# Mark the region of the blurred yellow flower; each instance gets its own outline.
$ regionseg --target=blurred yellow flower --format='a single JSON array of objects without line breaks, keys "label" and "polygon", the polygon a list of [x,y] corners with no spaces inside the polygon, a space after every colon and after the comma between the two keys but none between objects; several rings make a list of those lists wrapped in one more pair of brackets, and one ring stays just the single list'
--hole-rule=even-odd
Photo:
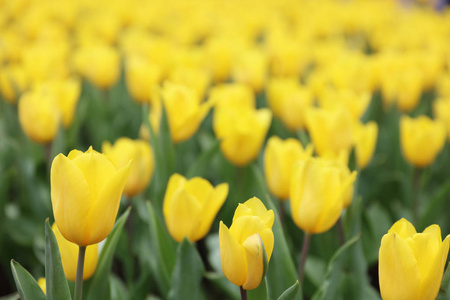
[{"label": "blurred yellow flower", "polygon": [[226,108],[232,109],[239,106],[251,108],[255,107],[256,103],[254,93],[252,89],[248,86],[244,84],[240,83],[227,83],[213,86],[210,90],[209,94],[209,98],[214,104],[217,109]]},{"label": "blurred yellow flower", "polygon": [[151,91],[153,87],[159,84],[162,76],[162,72],[159,66],[141,55],[131,55],[126,59],[125,70],[125,79],[128,91],[133,99],[139,103],[148,103],[151,99]]},{"label": "blurred yellow flower", "polygon": [[51,197],[55,221],[62,235],[71,242],[81,246],[96,244],[105,239],[113,227],[120,203],[121,195],[130,171],[131,161],[124,167],[117,169],[111,161],[104,155],[95,151],[90,147],[85,153],[78,150],[72,150],[67,157],[61,154],[55,157],[52,163],[50,175],[51,185]]},{"label": "blurred yellow flower", "polygon": [[412,299],[433,300],[437,297],[441,283],[449,249],[450,235],[442,242],[441,231],[438,225],[432,225],[428,227],[421,233],[417,233],[413,225],[405,219],[401,219],[395,223],[383,237],[379,251],[379,280],[381,295],[384,300]]},{"label": "blurred yellow flower", "polygon": [[11,103],[15,103],[19,96],[26,88],[28,84],[28,78],[25,69],[21,65],[17,64],[18,65],[9,65],[0,67],[0,91],[3,98],[7,101]]},{"label": "blurred yellow flower", "polygon": [[199,68],[187,67],[177,67],[172,69],[168,76],[168,80],[173,83],[183,85],[192,89],[196,94],[199,99],[204,99],[206,91],[210,83],[210,76],[208,72],[204,70]]},{"label": "blurred yellow flower", "polygon": [[267,264],[271,257],[274,244],[274,236],[272,230],[274,219],[274,214],[272,210],[267,210],[263,203],[257,198],[253,197],[244,203],[239,205],[235,212],[232,224],[229,229],[221,220],[219,230],[220,250],[222,269],[225,276],[234,284],[246,290],[250,290],[259,286],[265,275]]},{"label": "blurred yellow flower", "polygon": [[305,149],[298,140],[291,138],[282,141],[278,136],[273,136],[269,138],[264,154],[264,167],[266,182],[271,193],[284,202],[289,198],[290,182],[294,165],[298,160],[302,160],[312,156],[313,148],[310,143]]},{"label": "blurred yellow flower", "polygon": [[266,81],[268,70],[268,61],[267,54],[261,50],[257,48],[252,48],[247,50],[243,50],[235,59],[232,68],[232,77],[235,81],[247,84],[254,89],[255,92],[260,92],[263,88]]},{"label": "blurred yellow flower", "polygon": [[121,168],[127,165],[131,159],[131,167],[129,176],[124,188],[123,193],[129,197],[132,197],[142,192],[149,184],[152,178],[155,163],[153,151],[149,143],[143,140],[133,140],[126,137],[119,138],[112,146],[109,142],[104,142],[102,146],[102,151],[107,157],[111,159],[117,168]]},{"label": "blurred yellow flower", "polygon": [[[79,247],[75,244],[67,240],[63,237],[56,224],[57,223],[53,223],[52,229],[55,235],[58,245],[61,256],[61,260],[66,278],[74,282],[75,282],[77,267]],[[94,273],[96,269],[98,260],[98,245],[94,244],[87,247],[86,250],[83,275],[83,280],[89,279]]]},{"label": "blurred yellow flower", "polygon": [[372,158],[376,147],[378,135],[378,125],[375,121],[371,121],[366,124],[358,123],[356,127],[355,134],[355,146],[356,160],[357,164],[360,169],[364,169],[368,165]]},{"label": "blurred yellow flower", "polygon": [[407,116],[402,116],[400,123],[400,141],[404,159],[416,167],[422,168],[431,165],[444,146],[446,138],[446,132],[445,127],[441,121],[437,120],[433,120],[428,117],[423,115],[414,119]]},{"label": "blurred yellow flower", "polygon": [[228,183],[223,183],[214,187],[206,180],[199,177],[195,177],[189,180],[178,174],[173,174],[169,180],[164,198],[163,209],[164,218],[169,232],[174,239],[179,242],[186,238],[193,242],[202,239],[209,231],[215,217],[225,201],[228,194]]},{"label": "blurred yellow flower", "polygon": [[336,222],[339,218],[346,201],[347,196],[351,186],[351,190],[356,177],[356,172],[349,174],[344,173],[342,167],[335,163],[319,158],[307,158],[306,160],[298,162],[294,167],[290,189],[291,211],[292,217],[296,225],[304,231],[311,234],[315,234],[324,232],[330,229]]},{"label": "blurred yellow flower", "polygon": [[447,134],[447,139],[450,140],[450,99],[448,98],[437,98],[433,103],[433,112],[436,119],[442,122],[445,126]]}]

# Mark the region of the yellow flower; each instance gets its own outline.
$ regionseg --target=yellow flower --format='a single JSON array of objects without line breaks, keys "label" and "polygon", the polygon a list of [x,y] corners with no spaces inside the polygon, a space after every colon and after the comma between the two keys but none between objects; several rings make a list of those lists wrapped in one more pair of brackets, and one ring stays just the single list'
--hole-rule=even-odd
[{"label": "yellow flower", "polygon": [[22,95],[19,101],[18,108],[19,119],[22,129],[29,138],[35,142],[40,143],[47,143],[53,140],[57,133],[59,126],[60,114],[56,106],[56,100],[52,95],[44,93],[40,91],[31,91]]},{"label": "yellow flower", "polygon": [[105,239],[113,227],[120,203],[121,195],[130,171],[130,163],[126,166],[119,169],[104,155],[95,151],[90,147],[85,153],[78,150],[72,150],[66,158],[62,153],[54,158],[51,168],[51,197],[55,221],[61,233],[67,240],[80,246],[85,246],[98,243]]},{"label": "yellow flower", "polygon": [[433,103],[433,109],[434,115],[437,120],[439,120],[445,125],[447,134],[447,139],[450,140],[450,100],[447,96],[446,98],[440,98],[436,99]]},{"label": "yellow flower", "polygon": [[40,277],[42,278],[39,278],[37,282],[39,286],[42,290],[44,293],[45,295],[46,293],[46,281],[45,277]]},{"label": "yellow flower", "polygon": [[252,108],[242,107],[237,106],[233,109],[229,108],[219,109],[215,111],[213,122],[213,127],[216,137],[221,140],[220,147],[225,157],[232,163],[237,166],[244,166],[257,157],[271,123],[272,114],[269,109],[264,109],[256,110]]},{"label": "yellow flower", "polygon": [[184,85],[194,90],[197,95],[198,99],[203,99],[205,95],[206,90],[211,82],[210,75],[204,70],[199,68],[189,67],[184,67],[180,66],[176,67],[170,72],[168,80],[173,83],[177,84]]},{"label": "yellow flower", "polygon": [[[76,275],[78,258],[79,246],[67,240],[63,237],[56,224],[57,223],[53,223],[52,229],[55,235],[58,245],[61,256],[61,260],[66,278],[72,281],[75,281]],[[98,260],[98,247],[97,243],[87,247],[85,257],[83,277],[83,280],[90,278],[94,273],[96,269]]]},{"label": "yellow flower", "polygon": [[241,106],[251,108],[255,107],[256,103],[254,93],[250,87],[244,84],[240,83],[227,83],[214,86],[210,90],[209,99],[214,103],[215,107],[219,109],[224,108],[228,108],[232,109],[235,107]]},{"label": "yellow flower", "polygon": [[290,189],[291,211],[292,217],[296,225],[304,231],[312,234],[324,232],[328,230],[336,223],[345,204],[348,193],[354,182],[356,177],[356,172],[349,174],[345,174],[341,166],[334,162],[319,158],[308,158],[304,161],[299,161],[294,167]]},{"label": "yellow flower", "polygon": [[[171,135],[172,140],[176,143],[182,142],[187,140],[195,134],[212,105],[210,101],[202,103],[200,98],[196,94],[194,90],[185,86],[166,82],[163,86],[160,92],[166,111]],[[157,105],[153,108],[158,109]],[[159,114],[155,114],[156,117]]]},{"label": "yellow flower", "polygon": [[257,198],[253,197],[244,203],[239,205],[235,212],[232,224],[229,229],[221,220],[219,230],[220,250],[222,269],[225,276],[234,284],[242,287],[247,290],[253,289],[259,286],[264,277],[266,269],[266,264],[270,259],[272,254],[274,243],[274,236],[272,230],[274,219],[274,214],[272,210],[267,210],[263,203]]},{"label": "yellow flower", "polygon": [[214,187],[206,180],[199,177],[195,177],[189,180],[178,174],[173,174],[169,180],[163,203],[163,212],[166,224],[170,234],[176,241],[181,242],[185,237],[193,242],[202,239],[209,231],[215,217],[225,201],[228,194],[228,184],[224,183]]},{"label": "yellow flower", "polygon": [[143,140],[133,140],[126,137],[122,137],[117,140],[113,146],[108,142],[104,142],[102,146],[102,151],[106,156],[112,160],[116,167],[120,168],[126,166],[130,160],[132,161],[131,166],[130,174],[126,183],[123,193],[129,197],[132,197],[142,192],[150,183],[154,169],[154,156],[153,151],[149,143]]},{"label": "yellow flower", "polygon": [[328,152],[339,153],[343,150],[350,151],[353,143],[352,125],[354,121],[351,116],[348,110],[342,107],[340,109],[330,110],[330,111],[318,108],[311,108],[306,111],[306,123],[313,143],[316,150],[319,155],[322,155]]},{"label": "yellow flower", "polygon": [[277,136],[273,136],[269,138],[264,155],[264,163],[265,175],[269,190],[274,195],[283,201],[287,200],[289,197],[290,181],[294,164],[296,161],[312,156],[313,148],[311,144],[304,149],[300,142],[296,139],[290,138],[283,141]]},{"label": "yellow flower", "polygon": [[0,68],[0,92],[4,99],[11,103],[15,103],[21,92],[23,92],[27,86],[28,80],[27,75],[24,69],[21,65],[10,65],[6,66]]},{"label": "yellow flower", "polygon": [[364,169],[368,165],[372,158],[376,147],[378,135],[378,126],[376,122],[372,121],[365,124],[360,123],[356,126],[355,135],[355,142],[356,162],[360,169]]},{"label": "yellow flower", "polygon": [[447,259],[449,248],[450,236],[447,236],[442,242],[441,231],[438,225],[432,225],[428,227],[421,233],[417,233],[413,225],[405,219],[401,219],[395,223],[383,237],[379,251],[379,280],[381,295],[384,300],[433,300],[437,297]]},{"label": "yellow flower", "polygon": [[151,91],[152,87],[157,85],[160,81],[162,76],[160,67],[156,64],[147,59],[141,55],[130,55],[126,61],[125,77],[127,88],[132,98],[139,103],[146,103],[150,101]]},{"label": "yellow flower", "polygon": [[232,70],[232,77],[235,81],[247,84],[253,88],[255,92],[261,91],[265,83],[267,75],[268,69],[268,59],[266,54],[260,49],[255,48],[242,51],[236,58],[233,65]]},{"label": "yellow flower", "polygon": [[343,88],[339,89],[326,88],[322,92],[318,100],[320,107],[328,110],[339,109],[340,107],[344,107],[348,109],[350,113],[354,120],[359,120],[363,115],[367,109],[370,103],[371,99],[371,94],[368,92],[357,92],[351,89],[345,89]]},{"label": "yellow flower", "polygon": [[414,119],[407,116],[403,116],[400,121],[400,138],[403,155],[408,162],[417,167],[422,168],[427,166],[434,162],[437,156],[444,146],[446,138],[445,126],[439,121],[435,121],[426,116],[420,116]]}]

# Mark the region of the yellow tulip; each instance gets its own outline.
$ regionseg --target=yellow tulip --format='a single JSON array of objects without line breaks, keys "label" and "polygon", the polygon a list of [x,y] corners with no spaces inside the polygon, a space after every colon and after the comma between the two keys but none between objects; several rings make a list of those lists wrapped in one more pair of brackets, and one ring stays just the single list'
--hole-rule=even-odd
[{"label": "yellow tulip", "polygon": [[274,214],[272,210],[267,210],[263,203],[257,198],[253,197],[244,203],[239,205],[235,212],[232,224],[229,229],[221,220],[219,230],[220,252],[222,268],[224,275],[234,284],[246,290],[250,290],[259,286],[264,277],[266,269],[265,265],[270,259],[272,254],[274,243],[274,236],[272,230],[274,219]]},{"label": "yellow tulip", "polygon": [[438,225],[432,225],[428,227],[421,233],[417,233],[413,225],[405,219],[401,219],[395,223],[383,237],[379,251],[379,280],[381,295],[384,300],[433,300],[437,297],[441,283],[449,249],[450,235],[442,242],[441,231]]},{"label": "yellow tulip", "polygon": [[[176,143],[182,142],[187,140],[193,136],[199,128],[201,123],[207,114],[212,105],[210,101],[202,103],[200,99],[194,90],[185,86],[176,84],[167,81],[163,86],[160,92],[166,111],[172,140]],[[154,107],[158,110],[158,105]]]},{"label": "yellow tulip", "polygon": [[0,72],[0,90],[1,94],[5,100],[11,103],[15,103],[21,92],[25,90],[27,86],[28,80],[26,72],[21,65],[10,65],[1,67]]},{"label": "yellow tulip", "polygon": [[447,134],[447,138],[450,142],[450,100],[447,96],[446,98],[440,98],[434,101],[433,104],[433,109],[434,115],[437,120],[439,120],[445,125]]},{"label": "yellow tulip", "polygon": [[290,138],[283,141],[277,136],[273,136],[269,138],[264,155],[264,165],[265,175],[268,187],[271,193],[283,201],[287,200],[289,197],[290,181],[294,164],[299,160],[305,159],[312,156],[313,148],[311,144],[304,149],[300,142],[296,139]]},{"label": "yellow tulip", "polygon": [[426,116],[420,116],[414,119],[407,116],[403,116],[400,121],[400,138],[401,146],[404,158],[410,163],[415,166],[421,168],[425,167],[433,163],[437,156],[444,146],[446,138],[446,132],[445,127],[439,120],[435,121]]},{"label": "yellow tulip", "polygon": [[104,155],[95,151],[90,147],[85,153],[78,150],[72,150],[66,158],[62,153],[54,158],[51,168],[51,197],[55,221],[62,235],[71,242],[81,246],[96,244],[105,239],[113,227],[119,207],[121,195],[130,171],[130,163],[124,167],[117,169],[111,161]]},{"label": "yellow tulip", "polygon": [[60,114],[56,105],[56,100],[52,95],[44,93],[40,91],[31,91],[22,95],[19,101],[18,108],[19,120],[22,128],[26,135],[32,140],[38,143],[47,143],[53,140],[58,131],[60,118]]},{"label": "yellow tulip", "polygon": [[366,124],[359,123],[355,131],[355,142],[356,162],[360,169],[364,169],[368,165],[372,158],[376,147],[378,135],[378,126],[376,122],[371,121]]},{"label": "yellow tulip", "polygon": [[406,72],[401,72],[397,89],[397,105],[400,110],[404,112],[411,111],[416,108],[420,101],[420,98],[423,90],[424,82],[425,77],[421,70],[417,68],[411,68]]},{"label": "yellow tulip", "polygon": [[166,224],[170,234],[176,241],[181,242],[185,237],[193,242],[202,239],[209,231],[215,217],[225,201],[228,194],[228,183],[223,183],[214,187],[206,180],[199,177],[195,177],[189,180],[178,174],[173,174],[169,180],[163,203],[163,212]]},{"label": "yellow tulip", "polygon": [[263,109],[257,110],[239,106],[234,109],[216,109],[213,120],[213,127],[216,137],[221,140],[220,147],[225,157],[232,163],[237,166],[244,166],[257,157],[264,141],[266,135],[271,123],[272,115],[269,109]]},{"label": "yellow tulip", "polygon": [[248,85],[253,88],[255,92],[260,92],[265,84],[268,70],[268,59],[266,54],[262,50],[254,48],[242,51],[236,58],[234,62],[234,66],[232,68],[232,77],[235,81],[247,84]]},{"label": "yellow tulip", "polygon": [[104,142],[102,146],[102,152],[113,161],[116,167],[120,168],[126,166],[130,160],[132,161],[131,165],[130,174],[126,183],[123,193],[129,197],[132,197],[142,192],[150,183],[154,169],[154,156],[153,151],[149,143],[143,140],[134,140],[124,137],[117,140],[113,146],[108,142]]},{"label": "yellow tulip", "polygon": [[244,84],[240,83],[227,83],[214,86],[210,90],[209,98],[214,104],[217,109],[227,108],[232,109],[235,107],[241,106],[251,108],[255,107],[256,102],[253,90],[248,86]]},{"label": "yellow tulip", "polygon": [[330,229],[340,217],[341,212],[344,207],[348,193],[354,182],[356,177],[356,171],[349,175],[344,173],[342,167],[337,164],[321,158],[308,158],[304,161],[299,161],[294,167],[290,188],[291,211],[292,217],[296,225],[304,231],[311,234],[321,233]]},{"label": "yellow tulip", "polygon": [[330,111],[318,108],[309,108],[306,113],[306,123],[313,143],[316,150],[319,155],[322,155],[328,152],[339,153],[343,150],[350,151],[353,143],[353,136],[352,129],[354,120],[352,118],[348,110],[342,107],[340,109],[330,110]]},{"label": "yellow tulip", "polygon": [[[75,281],[76,275],[78,258],[79,246],[67,240],[63,237],[56,224],[57,223],[53,223],[52,229],[55,235],[58,245],[61,256],[61,260],[66,278],[72,281]],[[87,247],[86,250],[83,275],[83,280],[90,278],[94,273],[96,269],[98,260],[98,244],[94,244]]]},{"label": "yellow tulip", "polygon": [[125,77],[127,88],[132,98],[139,103],[146,103],[150,101],[151,91],[152,87],[157,85],[160,81],[162,76],[162,72],[160,68],[157,64],[153,63],[148,59],[140,55],[133,55],[128,57],[126,61],[125,73]]},{"label": "yellow tulip", "polygon": [[194,90],[197,95],[198,99],[203,99],[205,95],[206,90],[208,87],[211,81],[209,73],[203,69],[190,67],[180,67],[182,66],[174,68],[169,75],[168,80],[176,84],[184,85]]},{"label": "yellow tulip", "polygon": [[37,282],[39,286],[42,290],[44,293],[45,295],[46,293],[46,279],[44,277],[40,277],[42,278],[39,278]]},{"label": "yellow tulip", "polygon": [[344,107],[348,109],[350,113],[354,120],[359,120],[363,115],[367,109],[370,103],[371,99],[371,94],[368,92],[357,92],[353,90],[349,89],[336,89],[328,88],[324,89],[318,99],[320,107],[324,108],[328,110],[339,109],[340,107]]}]

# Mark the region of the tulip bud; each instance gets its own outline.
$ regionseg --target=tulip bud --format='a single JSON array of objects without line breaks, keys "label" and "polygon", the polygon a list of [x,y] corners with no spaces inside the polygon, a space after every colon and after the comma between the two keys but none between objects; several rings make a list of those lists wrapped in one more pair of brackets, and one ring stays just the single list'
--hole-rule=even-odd
[{"label": "tulip bud", "polygon": [[325,232],[331,228],[339,218],[342,210],[347,201],[349,191],[355,181],[356,173],[346,174],[340,166],[336,162],[332,162],[319,158],[308,158],[304,161],[299,161],[294,167],[290,188],[291,211],[292,217],[296,225],[304,231],[312,234]]},{"label": "tulip bud", "polygon": [[267,210],[263,203],[257,198],[253,197],[244,203],[239,205],[235,212],[232,224],[229,229],[221,220],[219,230],[220,252],[222,268],[224,275],[234,284],[246,290],[250,290],[258,287],[263,279],[272,254],[274,243],[274,236],[272,230],[274,219],[274,214],[272,210]]},{"label": "tulip bud", "polygon": [[158,65],[153,63],[149,60],[142,56],[132,55],[127,59],[126,64],[125,77],[127,88],[132,98],[139,103],[146,103],[150,101],[151,89],[159,83],[161,79],[161,70]]},{"label": "tulip bud", "polygon": [[[75,281],[76,277],[79,247],[75,244],[67,240],[63,237],[56,224],[57,223],[53,223],[52,229],[55,235],[58,245],[61,256],[61,260],[66,278],[72,281]],[[94,273],[96,269],[98,260],[98,244],[94,244],[87,247],[86,250],[83,275],[83,280],[90,278]]]},{"label": "tulip bud", "polygon": [[61,154],[55,157],[52,163],[50,176],[51,184],[51,197],[55,221],[62,235],[71,242],[81,246],[96,244],[105,239],[113,227],[119,207],[121,195],[130,171],[130,163],[124,167],[117,169],[111,161],[104,155],[95,151],[90,147],[85,153],[78,150],[72,150],[67,157]]},{"label": "tulip bud", "polygon": [[225,157],[232,163],[237,166],[244,166],[257,157],[271,123],[272,115],[269,109],[254,110],[253,108],[249,108],[237,106],[235,109],[217,109],[214,114],[213,127],[216,137],[221,140],[220,147]]},{"label": "tulip bud", "polygon": [[383,237],[379,251],[379,280],[381,295],[384,300],[412,299],[431,300],[436,299],[440,287],[449,249],[450,235],[448,235],[443,242],[441,236],[441,231],[438,225],[432,225],[428,227],[421,233],[417,233],[413,225],[405,219],[401,219],[395,223]]},{"label": "tulip bud", "polygon": [[360,169],[364,169],[368,165],[372,158],[376,147],[378,134],[378,127],[377,123],[372,121],[365,124],[359,123],[356,128],[355,136],[355,140],[356,162]]},{"label": "tulip bud", "polygon": [[403,155],[408,162],[417,167],[422,168],[427,166],[434,162],[437,156],[444,146],[446,138],[445,126],[439,121],[435,121],[426,116],[420,116],[414,119],[407,116],[403,116],[400,121],[400,138]]},{"label": "tulip bud", "polygon": [[294,164],[299,160],[303,160],[312,156],[313,148],[311,144],[304,149],[300,142],[296,139],[290,138],[283,141],[277,136],[273,136],[269,138],[264,155],[264,163],[265,175],[268,187],[271,193],[283,201],[287,200],[289,197],[290,181]]},{"label": "tulip bud", "polygon": [[148,142],[141,140],[134,140],[124,137],[117,140],[113,146],[108,142],[103,143],[102,150],[105,155],[111,159],[117,168],[125,167],[131,159],[131,165],[130,174],[126,183],[123,193],[129,197],[132,197],[142,192],[150,183],[154,169],[154,156],[152,148]]},{"label": "tulip bud", "polygon": [[193,242],[202,239],[209,231],[215,217],[225,201],[228,194],[228,184],[224,183],[214,187],[206,180],[199,177],[195,177],[189,180],[178,174],[174,174],[170,177],[164,199],[163,208],[163,212],[166,224],[170,234],[176,241],[181,242],[185,237]]},{"label": "tulip bud", "polygon": [[19,120],[22,128],[27,137],[38,143],[47,143],[53,140],[58,132],[60,115],[56,105],[56,99],[50,94],[39,91],[31,91],[22,95],[19,101],[18,108]]}]

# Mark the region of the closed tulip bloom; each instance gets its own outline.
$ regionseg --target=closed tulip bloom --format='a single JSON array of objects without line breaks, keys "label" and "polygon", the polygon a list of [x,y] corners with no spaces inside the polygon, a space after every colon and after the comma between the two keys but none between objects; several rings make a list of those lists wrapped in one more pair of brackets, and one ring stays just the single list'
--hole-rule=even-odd
[{"label": "closed tulip bloom", "polygon": [[103,143],[102,150],[105,155],[112,160],[116,167],[120,168],[126,166],[131,159],[131,165],[130,174],[126,183],[123,193],[129,197],[132,197],[142,192],[150,183],[154,169],[154,156],[153,151],[149,143],[143,140],[133,140],[126,137],[119,138],[112,146],[109,142]]},{"label": "closed tulip bloom", "polygon": [[22,95],[19,101],[18,108],[19,121],[24,132],[27,136],[29,138],[35,142],[44,144],[52,141],[55,137],[58,131],[60,119],[60,114],[56,104],[56,100],[52,95],[38,91],[31,91]]},{"label": "closed tulip bloom", "polygon": [[209,99],[214,103],[215,107],[219,109],[224,108],[228,108],[232,109],[235,107],[242,106],[246,107],[251,108],[255,107],[256,102],[253,90],[248,86],[244,84],[240,83],[227,83],[214,86],[210,90]]},{"label": "closed tulip bloom", "polygon": [[439,120],[435,121],[426,116],[420,116],[414,119],[407,116],[403,116],[400,121],[400,138],[403,155],[406,160],[413,165],[420,168],[426,167],[433,163],[437,156],[444,146],[446,138],[446,134],[445,127]]},{"label": "closed tulip bloom", "polygon": [[215,217],[225,201],[228,194],[228,184],[224,183],[214,187],[206,180],[199,177],[195,177],[189,180],[178,174],[174,174],[170,177],[164,198],[163,209],[164,218],[169,232],[174,239],[179,242],[186,238],[193,242],[202,239],[209,231]]},{"label": "closed tulip bloom", "polygon": [[347,110],[342,107],[340,109],[332,110],[326,110],[318,108],[311,108],[306,111],[306,121],[308,130],[315,148],[318,154],[322,155],[328,152],[339,153],[343,150],[349,151],[351,149],[353,142],[353,136],[352,129],[354,120],[352,118],[348,110]]},{"label": "closed tulip bloom", "polygon": [[263,279],[266,271],[266,265],[270,259],[272,254],[274,243],[274,236],[272,230],[274,219],[274,214],[272,210],[267,210],[263,203],[257,198],[253,197],[244,203],[239,205],[235,212],[232,224],[229,229],[221,220],[219,230],[220,252],[222,268],[224,275],[234,284],[246,290],[250,290],[258,287]]},{"label": "closed tulip bloom", "polygon": [[281,200],[284,201],[289,198],[290,182],[291,177],[294,164],[299,160],[305,159],[312,156],[313,148],[311,144],[304,148],[298,140],[291,138],[282,141],[278,136],[273,136],[269,138],[264,154],[264,167],[266,180],[269,189],[271,193]]},{"label": "closed tulip bloom", "polygon": [[[53,223],[52,229],[55,235],[58,245],[61,256],[61,260],[66,278],[74,282],[76,277],[79,247],[75,244],[67,240],[63,237],[56,224],[57,223]],[[85,260],[84,265],[83,280],[89,279],[94,273],[96,269],[98,260],[98,244],[93,244],[86,248]]]},{"label": "closed tulip bloom", "polygon": [[162,72],[160,67],[156,64],[152,62],[148,59],[141,55],[131,55],[127,58],[125,68],[125,79],[128,91],[133,99],[134,100],[139,103],[148,103],[150,100],[151,91],[152,87],[158,85],[160,81],[162,76]]},{"label": "closed tulip bloom", "polygon": [[425,78],[421,70],[420,71],[418,68],[408,69],[408,72],[400,72],[398,81],[399,80],[397,88],[397,105],[400,110],[404,112],[411,111],[416,108],[420,101],[421,94],[422,94],[424,83]]},{"label": "closed tulip bloom", "polygon": [[236,58],[234,65],[232,68],[232,77],[235,81],[239,82],[244,83],[252,87],[255,92],[261,91],[265,84],[268,71],[268,59],[267,55],[262,50],[254,48],[242,51]]},{"label": "closed tulip bloom", "polygon": [[234,109],[219,109],[215,111],[213,122],[213,127],[216,137],[221,140],[220,148],[225,157],[232,163],[237,166],[244,166],[257,157],[264,141],[266,135],[271,123],[272,115],[269,109],[263,109],[257,110],[243,107],[241,108],[237,107]]},{"label": "closed tulip bloom", "polygon": [[174,83],[186,86],[194,90],[197,95],[198,99],[203,99],[205,97],[205,93],[210,83],[211,79],[209,73],[203,69],[196,67],[184,67],[180,66],[175,68],[170,72],[168,80]]},{"label": "closed tulip bloom", "polygon": [[449,249],[450,235],[442,242],[441,231],[438,225],[432,225],[428,227],[421,233],[417,233],[413,225],[405,219],[401,219],[395,223],[383,237],[379,251],[379,280],[381,295],[384,300],[433,300],[437,297],[441,283]]},{"label": "closed tulip bloom", "polygon": [[344,200],[349,190],[349,187],[353,185],[357,173],[353,173],[348,176],[344,176],[341,167],[324,159],[318,158],[308,158],[304,161],[300,161],[295,165],[292,176],[290,189],[291,211],[292,217],[296,225],[304,231],[311,234],[323,233],[331,228],[338,220],[345,203]]},{"label": "closed tulip bloom", "polygon": [[372,121],[365,124],[361,123],[357,125],[355,136],[355,142],[356,160],[357,164],[360,169],[364,169],[368,165],[372,158],[376,147],[378,135],[378,124]]},{"label": "closed tulip bloom", "polygon": [[437,120],[439,120],[445,125],[447,134],[447,139],[450,140],[450,100],[447,96],[446,98],[440,98],[434,101],[433,104],[433,109],[434,115]]},{"label": "closed tulip bloom", "polygon": [[194,90],[185,86],[166,82],[161,89],[161,95],[167,114],[171,136],[173,141],[176,143],[182,142],[187,140],[195,134],[204,118],[205,118],[212,105],[212,102],[205,102],[201,103],[201,99],[197,95]]},{"label": "closed tulip bloom", "polygon": [[61,233],[67,240],[80,246],[85,246],[99,243],[107,237],[114,224],[118,210],[123,189],[127,181],[130,169],[130,163],[119,169],[104,155],[95,151],[90,147],[85,153],[78,150],[72,150],[66,158],[62,153],[54,158],[51,168],[51,197],[55,221]]}]

